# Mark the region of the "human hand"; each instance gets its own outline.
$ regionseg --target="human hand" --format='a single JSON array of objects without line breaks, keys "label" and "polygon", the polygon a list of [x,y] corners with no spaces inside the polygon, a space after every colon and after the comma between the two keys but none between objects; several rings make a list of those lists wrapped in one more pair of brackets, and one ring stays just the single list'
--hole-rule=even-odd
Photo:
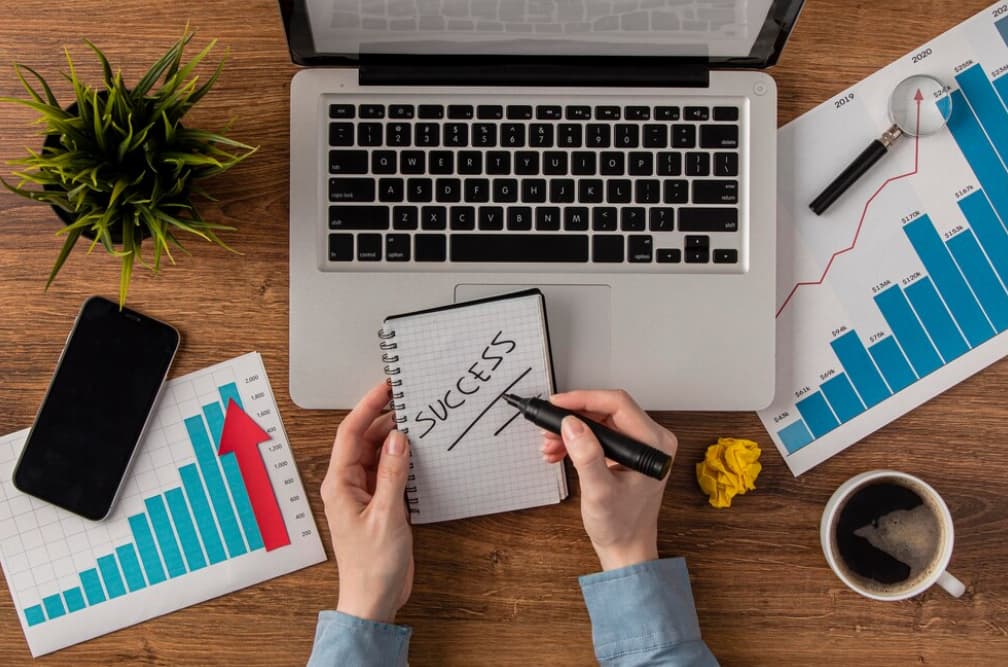
[{"label": "human hand", "polygon": [[[605,458],[599,441],[580,419],[568,416],[562,421],[562,436],[544,431],[545,441],[542,450],[546,460],[555,464],[569,454],[581,483],[581,507],[583,524],[604,570],[615,569],[657,558],[657,520],[667,479],[660,481],[628,469]],[[611,428],[659,449],[674,458],[677,447],[676,437],[649,417],[625,391],[576,391],[554,395],[549,399],[554,405],[578,412]]]},{"label": "human hand", "polygon": [[411,528],[408,519],[404,492],[409,473],[409,444],[406,435],[394,429],[393,413],[383,411],[390,399],[389,386],[384,382],[370,390],[344,419],[338,428],[327,473],[321,488],[339,574],[339,590],[338,611],[369,620],[391,623],[411,593],[414,571]]}]

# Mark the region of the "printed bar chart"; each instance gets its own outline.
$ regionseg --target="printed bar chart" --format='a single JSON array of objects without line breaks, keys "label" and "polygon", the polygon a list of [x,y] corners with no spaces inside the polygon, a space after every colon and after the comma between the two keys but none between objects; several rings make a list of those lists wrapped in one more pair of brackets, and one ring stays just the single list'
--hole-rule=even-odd
[{"label": "printed bar chart", "polygon": [[[777,382],[775,403],[758,414],[793,473],[800,474],[1008,353],[1008,279],[1008,75],[1001,63],[1008,62],[1008,18],[993,19],[984,11],[783,127],[779,135],[779,154],[791,157],[782,170],[795,186],[780,193],[779,257],[788,258],[779,268]],[[930,137],[904,142],[884,169],[854,189],[823,217],[809,212],[808,203],[849,159],[842,151],[877,133],[875,109],[884,109],[896,84],[915,73],[936,76],[949,85],[946,106],[937,101],[939,111],[951,111],[946,129]],[[836,152],[835,164],[822,158]]]},{"label": "printed bar chart", "polygon": [[[0,521],[0,560],[33,655],[39,655],[315,563],[325,558],[259,356],[254,352],[168,383],[151,432],[144,439],[131,472],[131,486],[107,521],[95,524],[16,492],[9,478],[26,430],[0,439],[0,459],[5,475],[0,481],[0,516],[16,517]],[[265,499],[249,497],[252,491],[234,453],[217,453],[233,415],[252,421],[242,410],[250,400],[268,432],[261,431],[271,446],[245,453],[256,458],[266,481],[258,478],[255,493],[264,494],[276,513],[266,519],[284,524],[284,541],[265,545],[256,508]]]}]

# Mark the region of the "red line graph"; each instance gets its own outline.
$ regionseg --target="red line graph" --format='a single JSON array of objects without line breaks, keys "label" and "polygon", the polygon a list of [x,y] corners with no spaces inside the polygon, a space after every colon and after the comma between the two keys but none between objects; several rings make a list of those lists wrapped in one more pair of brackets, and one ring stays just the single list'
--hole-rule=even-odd
[{"label": "red line graph", "polygon": [[830,257],[818,280],[798,282],[791,290],[777,311],[774,318],[778,318],[801,287],[806,286],[821,285],[827,276],[835,260],[840,256],[854,249],[859,237],[869,208],[874,199],[892,182],[914,175],[918,172],[919,156],[919,138],[921,93],[918,89],[915,99],[917,103],[916,116],[916,128],[914,139],[914,161],[913,170],[887,178],[874,192],[867,200],[861,213],[852,241],[848,246],[833,253]]}]

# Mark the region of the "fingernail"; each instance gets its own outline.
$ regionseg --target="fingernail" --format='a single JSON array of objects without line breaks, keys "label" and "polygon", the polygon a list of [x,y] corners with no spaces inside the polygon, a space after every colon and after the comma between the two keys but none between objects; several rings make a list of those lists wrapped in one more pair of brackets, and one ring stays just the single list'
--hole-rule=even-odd
[{"label": "fingernail", "polygon": [[561,426],[564,438],[577,438],[584,432],[585,426],[580,420],[572,416],[568,416],[563,419]]},{"label": "fingernail", "polygon": [[386,446],[387,453],[394,456],[400,456],[404,454],[405,450],[405,435],[398,431],[392,431],[389,435]]}]

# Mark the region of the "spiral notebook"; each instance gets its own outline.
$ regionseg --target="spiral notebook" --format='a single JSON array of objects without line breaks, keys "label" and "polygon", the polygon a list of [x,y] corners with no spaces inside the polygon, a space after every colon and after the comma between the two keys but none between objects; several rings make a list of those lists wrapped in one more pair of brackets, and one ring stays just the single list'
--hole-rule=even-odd
[{"label": "spiral notebook", "polygon": [[559,503],[568,493],[563,466],[544,462],[539,451],[543,436],[502,399],[503,393],[547,397],[553,392],[554,383],[544,299],[539,289],[387,317],[380,331],[382,359],[393,386],[393,404],[399,429],[408,435],[411,447],[411,473],[406,492],[413,523],[429,523]]}]

